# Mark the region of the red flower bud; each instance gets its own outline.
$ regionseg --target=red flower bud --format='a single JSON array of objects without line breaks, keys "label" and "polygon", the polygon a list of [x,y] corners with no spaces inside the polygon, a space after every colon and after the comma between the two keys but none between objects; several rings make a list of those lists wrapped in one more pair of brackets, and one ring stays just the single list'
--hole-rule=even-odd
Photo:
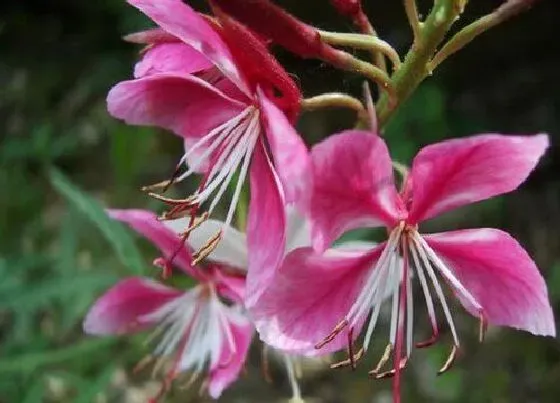
[{"label": "red flower bud", "polygon": [[209,0],[214,9],[220,10],[224,13],[231,16],[257,33],[269,39],[294,53],[307,58],[317,58],[336,64],[339,58],[338,51],[321,41],[318,31],[313,27],[299,20],[268,0]]},{"label": "red flower bud", "polygon": [[220,9],[215,9],[219,22],[223,37],[232,51],[237,63],[242,66],[242,70],[246,73],[252,85],[258,86],[275,100],[276,105],[282,109],[291,120],[295,119],[299,111],[301,99],[301,92],[296,84],[276,59],[271,55],[262,39],[254,34],[251,30],[228,15],[224,14]]}]

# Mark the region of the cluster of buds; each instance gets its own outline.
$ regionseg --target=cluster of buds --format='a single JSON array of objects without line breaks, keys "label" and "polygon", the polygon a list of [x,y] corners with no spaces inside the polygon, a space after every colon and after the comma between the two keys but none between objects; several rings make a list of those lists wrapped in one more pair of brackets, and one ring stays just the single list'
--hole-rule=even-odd
[{"label": "cluster of buds", "polygon": [[[394,162],[381,135],[384,124],[429,72],[479,34],[534,2],[509,0],[495,11],[461,30],[443,45],[448,30],[464,10],[466,1],[436,2],[430,15],[421,22],[414,0],[405,0],[406,12],[414,32],[414,43],[404,61],[390,45],[378,38],[359,0],[330,0],[339,13],[352,19],[360,33],[336,33],[320,31],[268,0],[208,0],[213,15],[202,15],[180,0],[127,0],[152,20],[158,27],[127,36],[127,40],[144,45],[133,79],[118,83],[108,94],[108,109],[112,115],[132,125],[151,125],[169,130],[184,140],[185,150],[170,179],[144,189],[170,208],[160,216],[144,210],[109,210],[109,214],[150,240],[163,254],[153,262],[163,270],[163,281],[136,277],[120,281],[95,303],[84,322],[86,333],[102,335],[153,329],[158,342],[153,353],[139,364],[138,371],[150,361],[163,383],[154,401],[162,398],[176,379],[189,386],[200,380],[200,389],[215,399],[240,376],[255,329],[264,343],[282,354],[295,401],[302,401],[293,362],[297,356],[326,356],[344,349],[348,356],[330,367],[355,369],[370,347],[385,303],[390,306],[388,338],[384,354],[368,374],[376,379],[393,378],[393,400],[399,403],[401,375],[416,348],[428,347],[442,338],[436,311],[438,305],[451,335],[450,354],[438,373],[449,371],[460,350],[459,336],[445,290],[447,285],[465,309],[479,320],[481,341],[488,324],[509,326],[539,335],[555,335],[555,326],[544,280],[530,256],[510,235],[497,229],[467,229],[427,235],[421,231],[422,223],[448,211],[515,190],[530,175],[549,145],[546,134],[518,136],[489,133],[429,145],[421,149],[408,168]],[[316,58],[369,79],[379,85],[378,102],[374,102],[366,84],[364,102],[347,94],[331,93],[304,99],[298,86],[270,51],[277,44],[303,58]],[[356,109],[360,128],[333,134],[309,150],[294,124],[302,111],[334,106]],[[420,289],[432,332],[425,341],[414,342],[414,288]],[[347,231],[365,227],[386,227],[388,238],[380,244],[365,242],[335,243]],[[195,193],[179,200],[164,195],[173,185],[197,174],[202,176]],[[376,56],[374,64],[354,57],[345,47],[370,50]],[[173,288],[187,276],[195,286],[189,289]],[[225,216],[217,220],[216,207],[225,204]],[[248,205],[243,196],[246,181],[251,186]],[[396,187],[395,170],[402,175],[401,186]],[[393,66],[393,72],[386,69],[387,58]]]}]

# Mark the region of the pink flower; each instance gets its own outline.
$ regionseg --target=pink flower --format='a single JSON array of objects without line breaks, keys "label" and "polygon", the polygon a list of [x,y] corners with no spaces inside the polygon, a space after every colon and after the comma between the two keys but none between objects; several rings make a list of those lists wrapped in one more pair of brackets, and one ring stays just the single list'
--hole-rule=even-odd
[{"label": "pink flower", "polygon": [[154,337],[160,338],[152,355],[157,359],[156,368],[165,368],[166,374],[161,390],[156,399],[165,393],[173,379],[187,371],[192,372],[191,380],[195,380],[201,373],[207,371],[208,391],[213,398],[218,398],[224,389],[237,379],[244,363],[253,334],[253,326],[243,311],[241,298],[244,292],[244,277],[234,274],[232,268],[224,265],[212,264],[203,269],[190,265],[190,254],[182,239],[167,228],[151,213],[139,210],[112,210],[112,218],[125,222],[156,245],[167,259],[171,258],[184,273],[198,280],[199,284],[187,291],[182,291],[168,287],[146,278],[135,277],[122,280],[101,297],[90,310],[84,322],[85,333],[100,335],[129,333],[154,328]]},{"label": "pink flower", "polygon": [[[129,40],[148,44],[143,56],[135,69],[135,79],[117,84],[108,95],[108,107],[111,114],[131,124],[159,126],[170,130],[185,139],[186,151],[180,163],[188,162],[188,171],[177,175],[172,181],[180,181],[197,172],[203,173],[203,179],[197,191],[190,197],[181,201],[164,200],[173,206],[169,219],[188,209],[194,216],[201,205],[206,204],[208,215],[212,213],[238,172],[238,177],[225,220],[226,226],[231,223],[245,178],[250,171],[253,185],[252,191],[257,193],[266,187],[270,201],[270,214],[280,216],[285,196],[288,201],[294,201],[301,189],[295,186],[294,176],[305,168],[308,156],[306,147],[290,123],[299,109],[300,93],[293,81],[269,53],[264,44],[245,27],[225,15],[217,21],[199,14],[179,0],[128,0],[158,24],[159,28],[129,36]],[[211,239],[211,246],[215,246],[223,234],[222,228]]]},{"label": "pink flower", "polygon": [[[350,356],[347,363],[352,365],[369,348],[383,299],[388,295],[392,301],[389,344],[378,366],[370,373],[379,377],[398,375],[413,349],[413,278],[420,284],[433,329],[432,338],[418,346],[427,346],[437,340],[439,333],[434,304],[440,303],[453,338],[453,351],[441,371],[447,370],[452,364],[459,346],[459,338],[440,281],[444,280],[468,312],[480,318],[482,334],[486,323],[513,327],[539,335],[555,336],[555,325],[545,283],[535,264],[524,249],[507,233],[494,229],[473,229],[434,234],[422,234],[417,227],[420,223],[455,208],[514,190],[527,178],[548,146],[548,137],[544,135],[522,137],[491,134],[447,141],[423,148],[415,158],[402,190],[398,192],[394,184],[392,162],[383,139],[367,132],[349,131],[331,137],[312,149],[313,188],[309,206],[314,248],[300,248],[290,253],[270,281],[275,285],[265,291],[254,311],[258,331],[266,342],[278,348],[295,351],[327,348],[332,344],[339,346],[345,342],[342,332],[346,329]],[[345,257],[324,250],[346,231],[365,226],[386,226],[389,234],[388,241],[368,251]],[[352,344],[364,324],[368,324],[362,347],[355,352]],[[394,370],[383,373],[379,372],[394,352]]]}]

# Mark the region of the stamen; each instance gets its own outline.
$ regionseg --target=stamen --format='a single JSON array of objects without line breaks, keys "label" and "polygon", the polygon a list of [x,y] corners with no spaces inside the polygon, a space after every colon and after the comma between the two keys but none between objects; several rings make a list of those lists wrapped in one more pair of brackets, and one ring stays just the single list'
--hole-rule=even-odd
[{"label": "stamen", "polygon": [[284,358],[287,372],[292,391],[292,399],[296,401],[301,401],[301,393],[300,388],[295,375],[294,366],[292,359],[288,355],[284,354]]},{"label": "stamen", "polygon": [[137,374],[142,371],[154,361],[155,357],[151,355],[147,355],[138,362],[135,366],[132,371],[133,374]]},{"label": "stamen", "polygon": [[343,329],[348,326],[349,322],[345,319],[341,321],[341,322],[337,324],[331,333],[320,342],[315,345],[315,349],[320,349],[329,343],[332,342],[337,335],[342,332]]},{"label": "stamen", "polygon": [[[396,372],[397,372],[395,368],[392,369],[378,374],[372,374],[370,375],[375,375],[375,379],[380,379],[391,378],[395,376]],[[408,362],[408,358],[407,357],[403,357],[400,361],[399,366],[399,371],[401,371],[405,369]]]},{"label": "stamen", "polygon": [[183,238],[183,241],[186,241],[192,232],[193,231],[198,228],[201,224],[208,220],[209,216],[209,212],[204,212],[201,216],[197,217],[194,218],[187,229],[179,235]]},{"label": "stamen", "polygon": [[192,255],[192,265],[195,266],[213,252],[219,243],[222,237],[222,231],[219,231],[212,237],[207,241],[205,245]]},{"label": "stamen", "polygon": [[485,314],[484,316],[484,312],[480,312],[479,315],[479,342],[481,343],[484,341],[487,329],[488,324]]},{"label": "stamen", "polygon": [[143,191],[148,191],[148,196],[149,196],[157,200],[173,206],[195,206],[196,202],[195,197],[191,196],[185,199],[174,199],[166,197],[157,193],[152,192],[147,190],[146,188],[142,188]]},{"label": "stamen", "polygon": [[273,381],[270,370],[269,353],[269,349],[268,345],[264,344],[263,344],[261,352],[262,370],[263,377],[267,383],[271,384],[274,382]]},{"label": "stamen", "polygon": [[483,311],[483,309],[476,299],[472,295],[455,276],[451,270],[445,265],[437,255],[430,247],[424,239],[420,235],[416,233],[414,239],[422,245],[422,249],[427,253],[430,259],[435,265],[435,266],[441,273],[451,284],[473,307],[479,311]]},{"label": "stamen", "polygon": [[453,365],[457,357],[458,351],[459,351],[458,346],[459,345],[453,345],[452,349],[446,361],[437,374],[440,375],[448,371]]},{"label": "stamen", "polygon": [[352,364],[358,361],[364,356],[365,352],[364,348],[362,346],[350,359],[350,357],[342,361],[337,362],[329,365],[331,369],[335,369],[344,368],[352,365],[354,370],[355,366],[355,365]]},{"label": "stamen", "polygon": [[414,242],[413,248],[416,248],[417,252],[418,252],[426,270],[430,278],[444,312],[447,321],[452,333],[455,345],[459,345],[457,333],[455,328],[453,319],[444,294],[440,284],[427,256],[424,248],[420,247],[418,240],[419,237],[416,236],[412,238]]},{"label": "stamen", "polygon": [[201,373],[199,372],[193,372],[187,381],[183,383],[179,386],[179,389],[184,390],[189,389],[200,377]]},{"label": "stamen", "polygon": [[374,369],[370,371],[369,372],[370,375],[374,375],[378,374],[381,369],[388,361],[390,357],[393,350],[393,345],[389,343],[386,347],[384,352],[381,358]]}]

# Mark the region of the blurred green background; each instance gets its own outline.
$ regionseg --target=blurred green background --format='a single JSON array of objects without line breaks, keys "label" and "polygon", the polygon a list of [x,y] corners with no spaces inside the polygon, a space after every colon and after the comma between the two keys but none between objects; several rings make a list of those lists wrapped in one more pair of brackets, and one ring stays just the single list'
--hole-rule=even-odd
[{"label": "blurred green background", "polygon": [[[168,177],[181,153],[181,142],[171,134],[150,129],[125,126],[106,114],[104,97],[112,84],[129,77],[138,49],[121,41],[121,36],[149,25],[147,19],[120,0],[77,1],[73,0],[5,0],[0,9],[0,403],[67,402],[143,402],[158,386],[146,373],[131,375],[135,363],[148,352],[142,336],[99,339],[83,336],[80,322],[92,301],[119,278],[140,273],[156,275],[150,264],[156,252],[123,228],[106,220],[100,206],[161,208],[138,190],[141,185]],[[420,146],[440,139],[482,132],[524,133],[549,132],[554,145],[528,182],[517,193],[461,210],[430,224],[428,230],[485,226],[502,228],[514,234],[536,259],[547,281],[553,306],[560,306],[560,155],[559,151],[560,95],[558,39],[558,2],[542,2],[531,11],[489,32],[445,64],[420,89],[393,120],[386,133],[396,159],[406,163]],[[560,395],[560,350],[556,339],[535,337],[514,330],[491,328],[484,345],[477,344],[477,321],[456,308],[465,351],[452,371],[441,377],[434,376],[450,347],[444,343],[425,351],[417,351],[404,379],[403,393],[405,402],[557,402]],[[354,373],[329,371],[325,365],[310,365],[301,383],[308,402],[390,402],[390,381],[371,381],[366,374],[373,356]],[[300,84],[307,96],[338,90],[360,95],[361,78],[336,71],[318,61],[304,61],[279,50],[277,55]],[[266,384],[260,372],[260,346],[254,346],[246,373],[241,381],[223,395],[223,402],[275,402],[289,397],[289,388],[281,367],[273,368],[273,385]],[[381,35],[403,53],[411,41],[401,2],[366,1],[368,12]],[[277,1],[310,23],[331,30],[351,30],[350,24],[333,12],[326,0],[302,1]],[[352,113],[326,111],[303,115],[299,126],[309,144],[352,124]],[[469,21],[498,5],[501,1],[472,0],[464,19]],[[169,401],[185,402],[206,401],[194,391],[179,391]],[[427,324],[417,326],[418,338],[428,333]]]}]

